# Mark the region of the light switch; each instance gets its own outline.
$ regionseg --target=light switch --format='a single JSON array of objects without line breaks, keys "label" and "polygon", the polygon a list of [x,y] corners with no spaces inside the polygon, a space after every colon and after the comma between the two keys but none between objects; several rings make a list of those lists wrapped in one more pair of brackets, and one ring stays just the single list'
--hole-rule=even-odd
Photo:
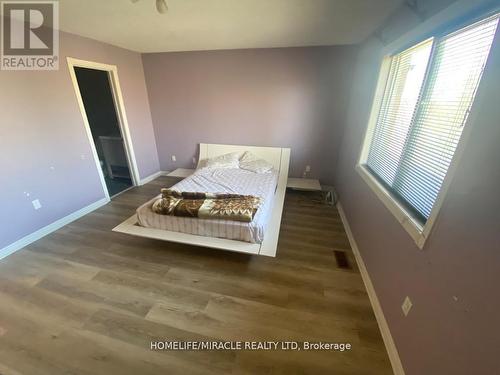
[{"label": "light switch", "polygon": [[35,199],[37,200],[33,200],[32,203],[35,210],[37,210],[41,208],[42,206],[39,200],[40,199]]}]

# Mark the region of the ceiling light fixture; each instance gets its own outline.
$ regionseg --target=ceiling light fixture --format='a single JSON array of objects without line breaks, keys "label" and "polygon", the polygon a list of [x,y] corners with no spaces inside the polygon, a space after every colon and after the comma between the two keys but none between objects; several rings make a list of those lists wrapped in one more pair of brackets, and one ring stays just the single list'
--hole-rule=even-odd
[{"label": "ceiling light fixture", "polygon": [[[168,6],[166,2],[166,0],[156,0],[156,7],[157,11],[161,14],[164,14],[168,12]],[[140,0],[131,0],[132,3],[136,3]]]},{"label": "ceiling light fixture", "polygon": [[161,14],[163,14],[167,13],[168,9],[168,7],[166,1],[167,0],[156,0],[156,5],[157,11]]}]

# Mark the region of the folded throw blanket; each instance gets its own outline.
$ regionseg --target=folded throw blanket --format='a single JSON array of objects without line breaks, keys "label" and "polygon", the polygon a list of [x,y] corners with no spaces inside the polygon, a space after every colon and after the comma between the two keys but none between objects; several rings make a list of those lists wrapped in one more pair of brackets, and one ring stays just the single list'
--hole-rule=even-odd
[{"label": "folded throw blanket", "polygon": [[180,192],[168,189],[161,189],[162,197],[158,199],[153,203],[152,209],[156,214],[198,218],[205,219],[218,219],[251,222],[262,202],[261,198],[248,195],[206,193],[188,192]]}]

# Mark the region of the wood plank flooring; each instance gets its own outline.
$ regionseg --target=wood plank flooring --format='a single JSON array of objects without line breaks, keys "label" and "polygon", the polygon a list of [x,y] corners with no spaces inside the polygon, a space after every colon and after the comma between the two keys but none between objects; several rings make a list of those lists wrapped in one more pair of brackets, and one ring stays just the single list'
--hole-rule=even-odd
[{"label": "wood plank flooring", "polygon": [[[93,374],[392,374],[378,327],[337,210],[321,203],[315,193],[287,192],[277,259],[218,251],[140,238],[112,232],[112,228],[134,213],[135,208],[158,193],[160,187],[172,185],[176,180],[162,177],[146,185],[127,191],[105,206],[36,242],[0,262],[0,374]],[[150,341],[175,341],[318,341],[351,343],[352,350],[343,352],[315,351],[150,351]],[[349,268],[339,267],[333,250],[345,252]]]}]

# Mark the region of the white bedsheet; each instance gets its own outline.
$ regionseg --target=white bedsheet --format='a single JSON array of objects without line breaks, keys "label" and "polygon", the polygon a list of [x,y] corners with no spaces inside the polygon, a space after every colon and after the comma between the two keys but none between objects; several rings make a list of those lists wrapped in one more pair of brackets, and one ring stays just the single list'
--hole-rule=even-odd
[{"label": "white bedsheet", "polygon": [[190,176],[173,186],[172,189],[179,191],[241,194],[261,197],[264,201],[256,213],[252,222],[248,223],[235,221],[225,220],[190,218],[155,214],[150,207],[158,196],[138,208],[137,212],[138,222],[141,226],[204,236],[223,238],[254,243],[259,243],[263,242],[265,228],[269,220],[276,188],[278,175],[276,171],[260,174],[240,169],[200,169]]}]

